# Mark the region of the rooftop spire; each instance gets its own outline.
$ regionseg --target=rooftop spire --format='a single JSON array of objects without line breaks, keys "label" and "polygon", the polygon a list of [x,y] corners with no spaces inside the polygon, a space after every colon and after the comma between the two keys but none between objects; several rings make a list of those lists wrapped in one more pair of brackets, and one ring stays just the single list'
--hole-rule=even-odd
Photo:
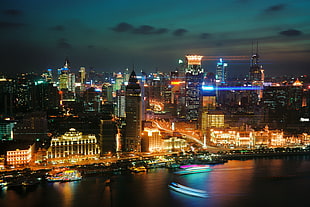
[{"label": "rooftop spire", "polygon": [[64,65],[64,68],[68,68],[69,70],[70,66],[70,63],[68,59],[68,57],[66,57]]}]

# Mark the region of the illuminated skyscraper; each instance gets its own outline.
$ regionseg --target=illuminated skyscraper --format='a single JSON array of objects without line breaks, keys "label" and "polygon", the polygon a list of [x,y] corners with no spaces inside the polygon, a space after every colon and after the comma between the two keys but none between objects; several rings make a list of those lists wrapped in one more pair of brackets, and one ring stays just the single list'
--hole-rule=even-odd
[{"label": "illuminated skyscraper", "polygon": [[226,83],[227,79],[227,70],[228,64],[226,62],[225,63],[221,57],[219,60],[219,62],[217,62],[216,73],[216,82],[217,82],[221,84]]},{"label": "illuminated skyscraper", "polygon": [[125,104],[126,120],[126,129],[125,136],[123,140],[123,146],[122,144],[123,151],[125,151],[130,152],[128,151],[140,152],[141,150],[141,139],[142,117],[142,109],[141,88],[138,82],[138,80],[134,71],[132,71],[126,89],[126,100]]},{"label": "illuminated skyscraper", "polygon": [[79,73],[80,83],[84,84],[86,80],[86,71],[85,67],[80,67]]},{"label": "illuminated skyscraper", "polygon": [[203,70],[201,66],[201,60],[203,56],[193,55],[188,55],[187,57],[186,55],[187,61],[187,67],[185,71],[185,99],[186,115],[186,119],[188,120],[192,120],[197,121],[198,119],[200,106],[201,104],[201,88],[203,77]]},{"label": "illuminated skyscraper", "polygon": [[66,59],[65,62],[64,67],[58,70],[59,74],[59,88],[60,90],[64,89],[68,89],[69,87],[69,79],[70,65],[68,59]]},{"label": "illuminated skyscraper", "polygon": [[204,56],[194,55],[188,55],[186,56],[187,60],[187,67],[185,71],[186,73],[190,73],[194,75],[196,75],[204,72],[203,71],[203,70],[201,66],[201,61],[203,57]]},{"label": "illuminated skyscraper", "polygon": [[253,53],[253,47],[252,49],[252,53],[250,69],[249,74],[249,80],[253,86],[261,86],[259,87],[261,88],[256,91],[258,98],[260,101],[263,95],[263,91],[264,75],[264,71],[262,65],[259,64],[258,46],[258,42],[257,44],[256,53]]},{"label": "illuminated skyscraper", "polygon": [[202,101],[200,120],[200,128],[203,134],[205,135],[211,127],[224,127],[224,115],[222,111],[217,110],[216,92],[215,88],[216,81],[215,77],[213,73],[208,73],[206,77],[204,78],[201,95]]},{"label": "illuminated skyscraper", "polygon": [[257,42],[257,44],[256,53],[253,52],[253,48],[252,50],[252,54],[250,67],[249,76],[249,80],[253,82],[262,81],[263,75],[263,69],[261,65],[259,63],[258,45],[258,43]]}]

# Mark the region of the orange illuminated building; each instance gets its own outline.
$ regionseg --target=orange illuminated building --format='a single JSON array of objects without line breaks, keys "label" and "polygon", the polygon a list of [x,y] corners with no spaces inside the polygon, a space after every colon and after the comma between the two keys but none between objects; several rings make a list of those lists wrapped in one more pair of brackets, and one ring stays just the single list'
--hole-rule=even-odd
[{"label": "orange illuminated building", "polygon": [[188,55],[186,56],[188,63],[188,65],[201,65],[201,61],[203,57],[204,56],[196,55]]},{"label": "orange illuminated building", "polygon": [[159,130],[156,128],[144,128],[144,130],[142,133],[142,151],[147,152],[155,152],[162,151],[163,147],[163,142],[162,137]]}]

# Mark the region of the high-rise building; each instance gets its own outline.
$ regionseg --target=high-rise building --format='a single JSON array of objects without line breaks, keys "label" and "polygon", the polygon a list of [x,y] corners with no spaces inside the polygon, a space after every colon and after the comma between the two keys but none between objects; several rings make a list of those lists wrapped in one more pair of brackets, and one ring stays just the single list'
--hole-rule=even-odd
[{"label": "high-rise building", "polygon": [[84,103],[84,110],[90,112],[100,112],[101,110],[100,92],[95,89],[95,88],[92,87],[85,90],[83,97]]},{"label": "high-rise building", "polygon": [[215,77],[213,73],[208,73],[203,82],[201,96],[202,102],[200,118],[200,128],[202,132],[204,135],[208,133],[208,130],[212,127],[224,127],[224,114],[221,110],[217,110],[217,100],[215,87],[216,83],[215,84],[216,80]]},{"label": "high-rise building", "polygon": [[81,84],[84,84],[86,80],[86,71],[85,67],[80,67],[79,74],[79,79],[81,80],[79,80]]},{"label": "high-rise building", "polygon": [[117,137],[118,133],[116,122],[113,120],[101,120],[100,129],[100,145],[101,153],[103,154],[116,153],[119,145]]},{"label": "high-rise building", "polygon": [[0,97],[1,95],[0,104],[0,115],[3,116],[8,116],[13,115],[13,113],[15,110],[15,103],[14,103],[16,99],[16,85],[12,79],[8,79],[3,77],[0,77]]},{"label": "high-rise building", "polygon": [[249,81],[255,82],[259,82],[263,81],[264,75],[263,76],[264,69],[263,71],[262,65],[259,64],[259,59],[260,57],[258,53],[258,44],[257,42],[257,46],[255,54],[252,48],[252,54],[250,66],[249,77]]},{"label": "high-rise building", "polygon": [[264,111],[264,121],[269,125],[274,128],[284,128],[287,130],[298,130],[302,128],[304,123],[301,120],[306,117],[309,118],[309,113],[308,108],[305,100],[308,95],[308,91],[301,85],[295,83],[291,85],[273,86],[268,86],[264,88],[263,95],[262,103]]},{"label": "high-rise building", "polygon": [[141,94],[141,88],[138,82],[138,80],[134,71],[132,71],[126,89],[126,100],[125,105],[126,119],[126,129],[125,136],[123,140],[123,151],[133,151],[140,152],[141,150],[141,140],[142,118],[142,103]]},{"label": "high-rise building", "polygon": [[70,65],[68,59],[66,59],[64,65],[64,67],[58,70],[59,76],[59,88],[60,90],[64,89],[68,89],[69,87],[69,81]]},{"label": "high-rise building", "polygon": [[186,56],[187,60],[187,67],[185,70],[185,99],[186,115],[186,119],[188,120],[192,120],[197,121],[198,119],[201,102],[201,89],[203,77],[203,70],[201,66],[201,61],[203,56],[193,55],[188,55]]},{"label": "high-rise building", "polygon": [[15,121],[7,120],[0,120],[0,141],[3,140],[13,140],[14,137],[13,136],[14,132],[13,134],[13,129],[16,124],[16,122]]},{"label": "high-rise building", "polygon": [[142,135],[142,151],[145,152],[158,152],[163,150],[163,145],[164,143],[159,130],[154,128],[146,127],[145,127],[143,132]]},{"label": "high-rise building", "polygon": [[227,79],[227,70],[228,64],[226,62],[225,63],[221,57],[217,63],[216,72],[216,81],[220,84],[222,84],[226,83]]}]

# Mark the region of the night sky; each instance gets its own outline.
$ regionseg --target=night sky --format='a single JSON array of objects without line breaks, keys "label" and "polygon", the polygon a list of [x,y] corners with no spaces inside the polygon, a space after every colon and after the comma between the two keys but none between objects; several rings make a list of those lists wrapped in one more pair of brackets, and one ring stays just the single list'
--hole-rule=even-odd
[{"label": "night sky", "polygon": [[137,71],[143,70],[147,72],[152,72],[156,70],[168,72],[175,69],[178,65],[178,60],[188,54],[204,55],[203,66],[207,71],[215,71],[216,60],[221,57],[229,63],[230,75],[247,74],[253,47],[256,52],[256,44],[258,40],[258,50],[266,75],[296,75],[309,74],[310,52],[310,0],[304,0],[224,0],[220,1],[208,0],[193,0],[189,1],[177,0],[88,0],[0,0],[0,17],[1,44],[0,48],[1,66],[0,72],[10,73],[14,72],[41,72],[49,68],[56,69],[62,67],[66,56],[70,60],[73,72],[77,71],[80,66],[85,66],[87,70],[93,67],[97,72],[110,71],[123,71],[134,66]]}]

